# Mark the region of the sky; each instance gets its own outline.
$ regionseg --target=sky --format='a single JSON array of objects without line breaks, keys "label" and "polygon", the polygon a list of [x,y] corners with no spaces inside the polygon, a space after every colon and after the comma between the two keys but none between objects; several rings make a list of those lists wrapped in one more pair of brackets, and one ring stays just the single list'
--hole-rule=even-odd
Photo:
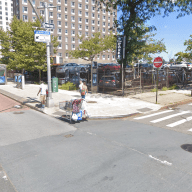
[{"label": "sky", "polygon": [[[154,58],[158,56],[162,57],[165,61],[169,61],[170,58],[174,58],[174,55],[178,52],[182,51],[184,52],[186,48],[184,45],[185,40],[186,40],[190,39],[190,35],[192,35],[192,14],[184,16],[185,17],[176,18],[178,14],[178,13],[173,12],[175,13],[170,13],[169,16],[163,18],[162,15],[158,15],[154,17],[149,21],[145,24],[150,26],[153,25],[157,28],[157,30],[153,32],[157,34],[156,35],[153,39],[159,40],[164,39],[163,41],[166,47],[166,50],[168,53],[163,52],[159,54],[153,55]],[[118,16],[121,15],[119,11]]]},{"label": "sky", "polygon": [[160,15],[154,17],[149,21],[146,23],[149,25],[154,25],[157,29],[157,31],[155,31],[156,35],[154,38],[158,40],[164,39],[163,41],[166,47],[168,53],[163,53],[155,55],[153,56],[160,56],[167,61],[171,58],[174,58],[174,55],[178,52],[182,51],[184,52],[187,47],[188,46],[184,46],[184,44],[185,40],[189,40],[190,39],[190,35],[192,35],[192,15],[187,15],[183,17],[181,17],[177,19],[176,17],[178,13],[170,13],[168,17],[164,17],[164,18]]}]

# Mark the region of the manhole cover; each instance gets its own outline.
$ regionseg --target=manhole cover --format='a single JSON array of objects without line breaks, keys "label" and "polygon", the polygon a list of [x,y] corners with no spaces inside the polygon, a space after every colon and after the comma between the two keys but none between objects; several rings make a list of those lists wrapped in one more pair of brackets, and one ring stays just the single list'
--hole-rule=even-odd
[{"label": "manhole cover", "polygon": [[25,112],[19,111],[17,112],[13,112],[13,114],[23,114]]},{"label": "manhole cover", "polygon": [[65,135],[64,137],[69,138],[69,137],[73,137],[73,135],[71,134],[67,134],[69,135]]},{"label": "manhole cover", "polygon": [[192,144],[184,144],[180,146],[182,147],[181,148],[186,151],[191,152],[192,152]]},{"label": "manhole cover", "polygon": [[87,103],[97,103],[97,101],[87,101]]}]

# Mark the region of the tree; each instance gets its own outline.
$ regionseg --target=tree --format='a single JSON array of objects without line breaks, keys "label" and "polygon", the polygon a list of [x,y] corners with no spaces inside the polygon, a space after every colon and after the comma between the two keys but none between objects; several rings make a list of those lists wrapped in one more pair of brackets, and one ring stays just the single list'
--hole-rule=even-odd
[{"label": "tree", "polygon": [[[2,56],[1,62],[3,62],[7,65],[8,69],[15,69],[22,70],[24,74],[24,70],[31,71],[35,70],[35,69],[39,70],[39,78],[40,76],[41,70],[47,71],[46,70],[46,44],[44,43],[35,42],[34,39],[34,28],[32,27],[37,27],[38,30],[40,26],[40,21],[33,22],[29,21],[30,22],[25,22],[14,17],[10,25],[10,29],[6,32],[2,30],[0,30],[0,40],[2,48],[0,51],[1,51],[3,58]],[[56,52],[56,47],[58,46],[58,42],[56,41],[56,37],[52,37],[52,39],[54,43],[55,50]]]},{"label": "tree", "polygon": [[142,42],[143,40],[143,46],[141,47],[136,48],[135,52],[132,56],[132,61],[134,61],[138,62],[138,60],[143,60],[149,62],[147,63],[152,63],[152,59],[151,54],[154,54],[164,52],[162,51],[166,52],[166,48],[163,42],[163,39],[158,41],[153,38],[156,34],[152,33],[150,33],[143,35],[140,39]]},{"label": "tree", "polygon": [[[93,37],[89,37],[85,38],[85,36],[81,36],[77,35],[78,39],[80,39],[82,42],[77,49],[73,50],[68,52],[70,57],[75,58],[81,58],[88,61],[91,61],[91,66],[92,64],[92,62],[95,56],[106,50],[111,50],[112,52],[115,50],[116,46],[116,38],[111,32],[109,36],[102,37],[100,32],[97,32],[93,34]],[[92,66],[91,68],[91,92],[92,90]]]},{"label": "tree", "polygon": [[188,47],[185,49],[185,52],[179,52],[174,55],[177,56],[177,61],[181,61],[180,62],[184,60],[189,61],[187,62],[192,62],[192,35],[190,35],[190,39],[189,40],[185,40],[184,45]]},{"label": "tree", "polygon": [[125,48],[126,56],[125,61],[131,63],[135,57],[141,54],[136,50],[141,50],[145,43],[145,42],[140,40],[142,36],[151,31],[156,30],[155,26],[149,26],[148,29],[140,27],[143,25],[149,20],[157,14],[161,14],[163,12],[163,16],[168,16],[170,12],[178,11],[179,13],[178,17],[188,14],[192,12],[192,2],[188,0],[154,0],[100,0],[96,0],[96,4],[100,4],[101,8],[105,3],[107,11],[110,11],[114,9],[118,9],[121,14],[119,18],[116,22],[117,31],[121,34],[126,35],[126,50]]},{"label": "tree", "polygon": [[90,61],[92,62],[95,56],[106,50],[110,49],[112,53],[115,50],[116,46],[116,37],[111,33],[110,35],[103,37],[102,37],[100,32],[95,32],[97,33],[93,33],[93,37],[89,37],[85,38],[85,36],[81,36],[77,35],[77,38],[82,42],[79,46],[79,47],[74,50],[68,52],[70,57],[75,58],[81,58],[85,60]]}]

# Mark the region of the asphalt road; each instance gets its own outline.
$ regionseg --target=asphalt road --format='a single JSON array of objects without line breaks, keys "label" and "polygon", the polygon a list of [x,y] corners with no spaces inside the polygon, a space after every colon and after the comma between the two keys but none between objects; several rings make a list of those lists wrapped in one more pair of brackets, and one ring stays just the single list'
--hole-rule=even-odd
[{"label": "asphalt road", "polygon": [[158,127],[154,124],[143,123],[133,118],[117,120],[86,121],[70,125],[64,121],[55,119],[36,111],[28,109],[24,110],[20,109],[20,113],[13,113],[16,111],[0,112],[0,120],[1,124],[0,129],[0,185],[3,181],[4,188],[0,188],[2,192],[12,191],[25,192],[102,192],[110,191],[111,192],[141,192],[145,191],[152,192],[192,192],[192,171],[191,164],[192,154],[181,149],[180,145],[192,142],[192,137],[191,135],[162,127]]}]

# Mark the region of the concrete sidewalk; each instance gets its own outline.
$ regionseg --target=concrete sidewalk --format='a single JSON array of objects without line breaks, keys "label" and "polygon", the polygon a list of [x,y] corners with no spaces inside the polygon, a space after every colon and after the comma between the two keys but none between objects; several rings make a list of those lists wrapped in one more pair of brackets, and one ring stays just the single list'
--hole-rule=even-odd
[{"label": "concrete sidewalk", "polygon": [[[148,102],[136,99],[130,98],[121,97],[115,96],[98,93],[96,94],[88,94],[86,97],[86,106],[89,118],[108,118],[128,116],[133,114],[140,113],[144,113],[150,111],[155,111],[159,110],[162,106],[161,105]],[[39,89],[39,85],[30,84],[26,84],[24,90],[16,88],[16,84],[8,81],[8,85],[0,85],[0,93],[9,97],[37,110],[40,110],[40,101],[37,93]],[[45,108],[43,112],[49,115],[56,117],[61,117],[61,115],[65,114],[63,110],[59,109],[59,102],[65,101],[73,99],[77,99],[81,98],[79,91],[67,91],[58,89],[60,90],[56,93],[52,93],[52,97],[54,101],[54,108]]]}]

